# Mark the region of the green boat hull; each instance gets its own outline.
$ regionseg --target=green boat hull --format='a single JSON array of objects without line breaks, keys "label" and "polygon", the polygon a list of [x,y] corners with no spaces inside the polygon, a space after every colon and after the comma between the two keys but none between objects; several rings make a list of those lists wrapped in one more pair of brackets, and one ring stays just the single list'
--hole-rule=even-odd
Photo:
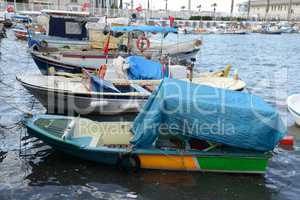
[{"label": "green boat hull", "polygon": [[185,150],[171,149],[165,150],[153,148],[149,149],[112,148],[104,147],[89,147],[87,144],[89,143],[88,138],[83,138],[70,140],[62,139],[60,134],[58,134],[44,130],[34,124],[35,119],[29,119],[26,125],[28,133],[33,136],[38,138],[55,149],[70,155],[78,157],[82,159],[88,160],[110,165],[149,169],[171,170],[188,171],[205,171],[231,173],[256,173],[260,174],[265,173],[271,153],[254,152],[239,150],[232,148],[217,148],[211,151],[189,150]]}]

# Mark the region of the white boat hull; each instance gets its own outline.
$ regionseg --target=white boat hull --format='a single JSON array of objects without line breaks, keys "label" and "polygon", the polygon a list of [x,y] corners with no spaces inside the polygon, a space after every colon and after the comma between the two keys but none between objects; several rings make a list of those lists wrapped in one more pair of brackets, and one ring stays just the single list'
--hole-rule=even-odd
[{"label": "white boat hull", "polygon": [[64,114],[71,115],[77,114],[86,115],[110,115],[124,113],[137,113],[143,106],[147,99],[145,98],[137,98],[128,96],[123,99],[112,96],[88,95],[57,91],[37,87],[22,83],[23,85],[33,96],[39,100],[42,105],[46,108],[48,113]]},{"label": "white boat hull", "polygon": [[300,94],[296,94],[289,96],[287,99],[287,104],[289,112],[290,112],[294,119],[296,124],[300,126]]}]

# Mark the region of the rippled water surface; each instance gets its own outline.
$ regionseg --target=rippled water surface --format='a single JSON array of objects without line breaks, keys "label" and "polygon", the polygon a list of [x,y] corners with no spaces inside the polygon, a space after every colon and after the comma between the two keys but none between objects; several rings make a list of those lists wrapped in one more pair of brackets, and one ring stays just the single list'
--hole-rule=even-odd
[{"label": "rippled water surface", "polygon": [[[132,192],[136,193],[138,199],[236,199],[246,200],[261,199],[299,199],[300,189],[300,151],[296,142],[294,150],[277,150],[269,165],[266,175],[262,176],[203,173],[172,172],[158,171],[125,172],[115,168],[77,159],[52,150],[50,147],[35,139],[27,137],[21,123],[24,116],[23,112],[41,113],[46,110],[15,81],[16,74],[33,73],[39,73],[36,67],[27,51],[26,42],[15,40],[13,35],[9,30],[8,38],[1,41],[0,75],[0,191],[0,199],[129,199]],[[198,67],[200,71],[214,70],[223,68],[228,64],[232,64],[233,68],[238,69],[240,77],[247,82],[249,92],[259,95],[278,109],[290,132],[299,141],[300,128],[295,126],[291,117],[286,109],[285,99],[289,94],[300,92],[300,35],[295,34],[285,35],[268,35],[251,34],[247,35],[210,35],[202,36],[204,44],[202,49],[198,56]],[[181,36],[186,37],[202,38],[199,36]]]}]

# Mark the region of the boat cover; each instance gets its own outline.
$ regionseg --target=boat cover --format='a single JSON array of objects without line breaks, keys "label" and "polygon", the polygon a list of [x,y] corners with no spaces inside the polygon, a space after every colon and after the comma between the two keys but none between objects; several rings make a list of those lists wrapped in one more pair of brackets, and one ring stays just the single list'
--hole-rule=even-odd
[{"label": "boat cover", "polygon": [[154,26],[142,25],[140,26],[117,26],[111,27],[112,32],[113,31],[124,32],[129,32],[138,31],[147,32],[164,33],[171,33],[169,32],[177,33],[177,29],[175,28],[170,27]]},{"label": "boat cover", "polygon": [[157,80],[162,79],[163,75],[162,66],[162,64],[158,62],[146,59],[144,57],[140,56],[131,56],[127,58],[127,62],[129,65],[128,71],[128,75],[129,79],[136,80]]},{"label": "boat cover", "polygon": [[193,84],[189,82],[172,79],[165,79],[151,96],[134,122],[132,130],[134,137],[131,142],[136,148],[147,148],[153,145],[159,134],[172,134],[183,137],[191,137],[212,142],[245,149],[261,151],[269,151],[274,148],[286,133],[286,129],[277,112],[260,97],[246,93],[214,88],[206,86]]}]

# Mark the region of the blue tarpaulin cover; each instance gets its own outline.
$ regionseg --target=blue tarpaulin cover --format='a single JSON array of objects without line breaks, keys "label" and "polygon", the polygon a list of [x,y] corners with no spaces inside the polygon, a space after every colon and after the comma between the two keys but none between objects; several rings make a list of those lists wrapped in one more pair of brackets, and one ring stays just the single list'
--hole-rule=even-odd
[{"label": "blue tarpaulin cover", "polygon": [[260,97],[246,93],[214,88],[206,86],[193,84],[189,82],[170,79],[165,79],[151,96],[134,122],[132,130],[134,137],[131,142],[136,147],[152,147],[159,134],[166,133],[191,137],[234,147],[260,151],[269,151],[275,148],[278,143],[286,133],[286,129],[277,112]]},{"label": "blue tarpaulin cover", "polygon": [[144,57],[140,56],[131,56],[127,58],[127,63],[129,64],[128,75],[129,79],[136,80],[157,80],[162,79],[163,75],[162,69],[162,65],[161,63],[146,59]]},{"label": "blue tarpaulin cover", "polygon": [[129,32],[138,31],[147,32],[164,33],[171,33],[169,32],[177,33],[177,29],[175,28],[170,27],[154,26],[142,25],[140,26],[119,26],[111,27],[112,32],[113,31],[124,32]]}]

